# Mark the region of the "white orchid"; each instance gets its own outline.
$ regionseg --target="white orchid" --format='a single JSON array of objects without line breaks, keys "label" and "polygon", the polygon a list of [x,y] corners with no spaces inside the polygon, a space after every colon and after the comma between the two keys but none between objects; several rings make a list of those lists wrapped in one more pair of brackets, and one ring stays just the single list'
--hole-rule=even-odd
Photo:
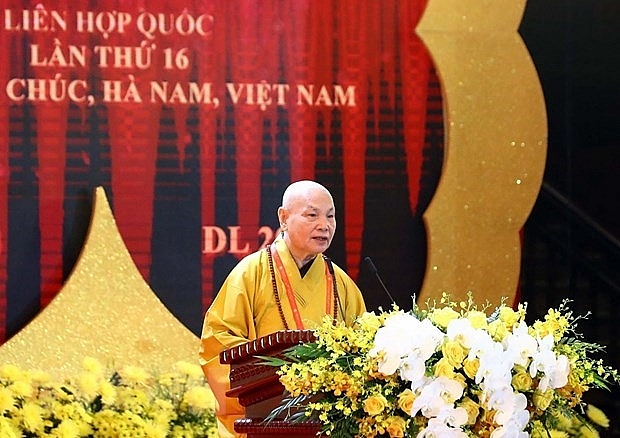
[{"label": "white orchid", "polygon": [[384,326],[377,331],[374,341],[374,346],[369,353],[372,358],[381,355],[379,370],[382,374],[391,375],[400,370],[402,377],[408,380],[413,380],[419,378],[419,361],[424,362],[429,359],[442,343],[445,334],[426,319],[421,321],[410,314],[399,312],[386,319]]},{"label": "white orchid", "polygon": [[467,414],[463,408],[457,408],[455,409],[447,409],[438,416],[430,419],[428,421],[427,427],[423,429],[418,433],[417,438],[467,438],[468,436],[460,427],[467,419]]},{"label": "white orchid", "polygon": [[544,392],[549,388],[559,388],[567,384],[570,365],[568,358],[563,355],[558,355],[553,351],[554,343],[554,337],[550,334],[538,340],[538,349],[534,354],[529,368],[531,377],[535,377],[540,372],[542,376],[539,383],[538,389]]},{"label": "white orchid", "polygon": [[477,329],[473,327],[470,320],[466,318],[458,318],[449,322],[446,331],[447,336],[450,340],[457,341],[465,348],[470,349],[481,332],[484,333],[484,331]]},{"label": "white orchid", "polygon": [[508,334],[503,341],[503,345],[514,363],[523,366],[527,366],[531,359],[538,349],[538,341],[532,336],[529,333],[527,324],[522,320],[518,325],[516,325],[512,333]]},{"label": "white orchid", "polygon": [[411,415],[414,416],[420,411],[426,418],[436,417],[441,411],[447,407],[453,407],[456,400],[460,399],[463,395],[464,389],[461,383],[453,379],[444,376],[428,379],[426,384],[420,389],[418,389],[419,395],[413,402]]}]

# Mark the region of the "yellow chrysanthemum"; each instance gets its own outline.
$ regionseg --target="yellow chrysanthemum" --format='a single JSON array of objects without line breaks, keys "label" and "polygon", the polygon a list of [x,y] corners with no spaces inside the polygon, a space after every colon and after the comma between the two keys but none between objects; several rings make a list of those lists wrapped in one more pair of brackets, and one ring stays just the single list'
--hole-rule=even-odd
[{"label": "yellow chrysanthemum", "polygon": [[43,415],[44,417],[44,412],[43,408],[36,403],[32,401],[27,401],[22,407],[19,411],[21,415],[21,420],[26,431],[36,433],[42,433],[44,425]]},{"label": "yellow chrysanthemum", "polygon": [[88,399],[94,399],[98,393],[100,385],[99,384],[99,378],[94,374],[87,373],[79,376],[78,379],[78,386],[80,390],[84,395]]},{"label": "yellow chrysanthemum", "polygon": [[33,370],[29,372],[29,374],[30,378],[33,383],[36,383],[40,385],[44,385],[50,382],[51,381],[51,377],[49,373],[42,370]]},{"label": "yellow chrysanthemum", "polygon": [[183,402],[189,406],[196,409],[202,410],[211,409],[215,409],[215,399],[211,390],[206,387],[192,387],[184,394],[183,398]]},{"label": "yellow chrysanthemum", "polygon": [[96,358],[90,357],[85,357],[82,363],[82,367],[86,373],[90,373],[97,376],[103,376],[104,368],[100,362]]},{"label": "yellow chrysanthemum", "polygon": [[24,374],[23,370],[16,366],[11,364],[5,364],[0,367],[0,378],[10,381],[14,381],[21,380]]},{"label": "yellow chrysanthemum", "polygon": [[153,438],[165,438],[168,433],[168,427],[164,427],[163,425],[155,423],[150,423],[145,425],[144,429],[144,433],[146,437]]},{"label": "yellow chrysanthemum", "polygon": [[362,332],[370,333],[373,337],[380,326],[381,322],[378,316],[373,312],[365,312],[357,319],[356,323],[360,328]]},{"label": "yellow chrysanthemum", "polygon": [[80,435],[80,427],[73,420],[69,419],[59,424],[49,435],[53,437],[62,438],[77,438],[84,435]]},{"label": "yellow chrysanthemum", "polygon": [[554,429],[550,429],[552,430],[549,430],[549,434],[548,437],[551,438],[569,438],[570,435],[567,432]]},{"label": "yellow chrysanthemum", "polygon": [[600,435],[596,429],[587,425],[583,425],[579,428],[577,437],[578,436],[581,438],[598,438],[601,436]]},{"label": "yellow chrysanthemum", "polygon": [[16,397],[28,397],[33,393],[33,389],[29,380],[21,380],[13,382],[9,387]]},{"label": "yellow chrysanthemum", "polygon": [[193,379],[199,379],[203,377],[203,373],[202,369],[198,364],[192,363],[185,361],[178,361],[175,365],[176,369],[183,374],[184,374]]},{"label": "yellow chrysanthemum", "polygon": [[8,388],[4,387],[0,387],[0,417],[2,414],[15,408],[15,399],[12,391]]},{"label": "yellow chrysanthemum", "polygon": [[105,381],[101,382],[99,390],[100,392],[102,402],[109,405],[114,403],[116,399],[117,395],[116,387],[109,382]]},{"label": "yellow chrysanthemum", "polygon": [[604,428],[608,428],[610,424],[609,419],[603,411],[597,407],[593,405],[589,404],[587,407],[586,414],[589,419],[594,423]]},{"label": "yellow chrysanthemum", "polygon": [[8,418],[0,415],[0,438],[22,438],[22,433],[18,429],[16,425]]},{"label": "yellow chrysanthemum", "polygon": [[123,367],[119,372],[123,380],[131,384],[146,385],[151,376],[145,369],[137,366],[126,365],[128,366]]}]

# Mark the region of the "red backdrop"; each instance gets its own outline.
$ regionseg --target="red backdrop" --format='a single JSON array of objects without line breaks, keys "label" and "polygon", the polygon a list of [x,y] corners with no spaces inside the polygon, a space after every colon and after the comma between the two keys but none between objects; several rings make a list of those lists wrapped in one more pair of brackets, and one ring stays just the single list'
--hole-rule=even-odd
[{"label": "red backdrop", "polygon": [[18,2],[2,0],[0,84],[0,341],[19,330],[56,295],[76,261],[88,227],[93,189],[100,184],[106,188],[120,232],[139,270],[168,308],[193,331],[199,333],[203,313],[230,269],[239,258],[270,240],[277,231],[276,211],[283,189],[294,179],[317,179],[332,191],[337,206],[338,231],[329,255],[359,283],[370,308],[389,304],[376,279],[364,266],[362,257],[371,256],[394,297],[406,309],[423,281],[426,241],[421,216],[438,182],[443,152],[442,93],[429,54],[413,30],[424,9],[424,0],[308,0],[145,2]]}]

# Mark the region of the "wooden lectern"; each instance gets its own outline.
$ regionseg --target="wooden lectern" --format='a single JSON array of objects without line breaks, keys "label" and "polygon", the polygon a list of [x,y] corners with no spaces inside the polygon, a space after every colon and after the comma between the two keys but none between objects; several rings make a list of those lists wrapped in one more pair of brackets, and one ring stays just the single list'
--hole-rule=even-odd
[{"label": "wooden lectern", "polygon": [[265,418],[281,403],[284,393],[284,388],[276,373],[277,367],[261,364],[262,360],[256,356],[270,356],[277,357],[285,350],[298,344],[311,342],[315,341],[314,332],[307,330],[295,331],[288,330],[276,332],[241,345],[224,351],[220,355],[220,363],[231,365],[230,378],[230,390],[225,394],[229,397],[238,398],[240,404],[246,408],[245,418],[235,421],[235,432],[247,434],[248,438],[283,436],[292,437],[316,437],[321,432],[321,422],[314,420],[309,420],[292,422],[282,418],[276,418],[266,423]]}]

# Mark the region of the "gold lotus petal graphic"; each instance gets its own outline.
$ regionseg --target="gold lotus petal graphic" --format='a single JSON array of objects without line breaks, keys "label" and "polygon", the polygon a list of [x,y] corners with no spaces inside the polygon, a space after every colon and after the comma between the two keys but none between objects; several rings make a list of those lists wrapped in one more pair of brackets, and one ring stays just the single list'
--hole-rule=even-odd
[{"label": "gold lotus petal graphic", "polygon": [[57,378],[69,377],[81,371],[84,357],[88,356],[96,358],[103,364],[118,367],[126,365],[140,366],[150,370],[168,370],[178,361],[197,362],[198,338],[170,313],[142,277],[122,240],[103,188],[99,187],[95,191],[95,199],[89,231],[80,256],[71,274],[55,298],[24,328],[0,347],[0,363],[17,365],[26,369],[42,369]]}]

